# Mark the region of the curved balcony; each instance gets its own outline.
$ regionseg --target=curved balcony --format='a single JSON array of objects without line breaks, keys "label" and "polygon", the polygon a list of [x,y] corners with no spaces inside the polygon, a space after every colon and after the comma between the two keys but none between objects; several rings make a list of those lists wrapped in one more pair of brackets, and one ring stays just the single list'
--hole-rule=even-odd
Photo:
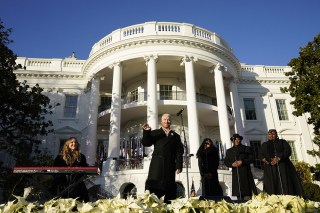
[{"label": "curved balcony", "polygon": [[191,39],[197,38],[211,43],[215,45],[219,46],[228,51],[233,52],[232,48],[228,44],[222,37],[215,33],[194,25],[186,23],[164,22],[145,22],[145,23],[129,26],[125,28],[115,30],[111,33],[103,38],[99,41],[93,46],[89,56],[90,56],[102,49],[106,47],[111,46],[116,43],[130,39],[134,38],[138,38],[148,36],[179,36],[188,37]]},{"label": "curved balcony", "polygon": [[[186,101],[186,92],[184,91],[175,91],[177,92],[166,93],[168,94],[158,92],[157,95],[158,100],[173,100]],[[122,105],[127,104],[138,102],[142,102],[147,101],[147,93],[145,92],[139,92],[141,93],[137,93],[134,95],[126,95],[122,96]],[[197,102],[211,105],[216,106],[217,106],[217,101],[215,97],[213,97],[203,94],[198,93],[196,94]],[[109,103],[100,105],[99,108],[98,113],[102,112],[111,108],[111,102]]]}]

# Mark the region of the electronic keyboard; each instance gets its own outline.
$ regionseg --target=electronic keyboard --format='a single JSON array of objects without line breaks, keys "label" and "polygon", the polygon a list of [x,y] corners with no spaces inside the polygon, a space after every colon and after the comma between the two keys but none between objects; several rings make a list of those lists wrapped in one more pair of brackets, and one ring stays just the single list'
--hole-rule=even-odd
[{"label": "electronic keyboard", "polygon": [[90,174],[96,174],[96,175],[100,174],[100,170],[99,168],[94,166],[82,167],[60,167],[52,166],[48,167],[44,166],[34,166],[36,167],[31,166],[25,167],[27,166],[19,166],[13,168],[12,173],[29,174],[54,174],[58,173],[69,174],[79,173]]}]

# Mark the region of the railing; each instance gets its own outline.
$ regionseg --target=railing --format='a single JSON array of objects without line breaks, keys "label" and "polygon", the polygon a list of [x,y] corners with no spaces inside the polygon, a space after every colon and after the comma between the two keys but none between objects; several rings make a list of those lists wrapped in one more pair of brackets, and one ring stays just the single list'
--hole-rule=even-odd
[{"label": "railing", "polygon": [[291,67],[287,66],[272,66],[254,65],[248,65],[242,64],[244,65],[241,65],[242,72],[247,73],[263,74],[268,75],[275,75],[273,74],[280,75],[278,74],[283,75],[286,73],[285,72],[291,71]]},{"label": "railing", "polygon": [[144,27],[142,26],[132,26],[134,27],[127,28],[123,30],[123,36],[126,37],[131,35],[142,34],[144,31]]},{"label": "railing", "polygon": [[172,24],[174,23],[168,24],[163,24],[159,23],[158,26],[158,31],[161,32],[180,32],[180,26],[177,24]]},{"label": "railing", "polygon": [[116,162],[115,166],[116,170],[117,171],[134,170],[139,169],[143,169],[143,158],[141,158],[135,157],[137,158],[123,159],[117,159]]},{"label": "railing", "polygon": [[212,105],[217,106],[217,101],[215,97],[211,97],[207,95],[197,93],[196,95],[197,99],[197,102],[208,104]]},{"label": "railing", "polygon": [[[158,100],[179,100],[186,101],[186,92],[182,91],[175,91],[177,92],[172,92],[166,93],[158,92],[157,95]],[[140,102],[147,101],[147,94],[146,92],[142,92],[134,95],[124,95],[121,97],[122,103],[123,104],[139,103]],[[215,97],[213,97],[206,95],[197,93],[196,96],[197,102],[203,103],[211,105],[217,106],[217,101]],[[106,110],[111,108],[111,104],[106,104],[104,105],[100,105],[98,108],[99,113]]]},{"label": "railing", "polygon": [[45,60],[37,59],[29,59],[27,62],[27,66],[42,67],[50,67],[52,62],[49,58],[48,60],[43,59]]},{"label": "railing", "polygon": [[111,104],[104,104],[106,105],[101,105],[98,107],[98,111],[99,113],[103,111],[107,110],[111,108]]},{"label": "railing", "polygon": [[284,73],[285,71],[284,67],[280,67],[276,66],[278,67],[272,66],[267,66],[269,67],[264,67],[264,72],[269,73]]},{"label": "railing", "polygon": [[56,71],[54,72],[61,71],[75,71],[80,72],[83,65],[84,65],[85,61],[86,60],[79,60],[75,58],[55,59],[35,58],[31,58],[19,57],[16,59],[16,63],[21,65],[21,69],[30,70],[43,71],[47,72]]},{"label": "railing", "polygon": [[130,170],[139,169],[143,169],[143,158],[145,153],[144,148],[141,142],[141,137],[131,137],[128,139],[124,139],[120,140],[120,150],[119,157],[116,161],[116,171]]},{"label": "railing", "polygon": [[[119,147],[120,145],[120,151],[119,156],[115,161],[115,165],[116,171],[123,171],[130,170],[143,169],[144,167],[144,157],[147,156],[145,150],[144,146],[143,146],[141,141],[142,137],[137,136],[133,136],[128,139],[121,139],[120,142]],[[219,169],[223,170],[228,169],[224,164],[224,151],[221,142],[217,141],[215,141],[217,148],[218,146],[219,154],[219,158],[220,162],[219,165]],[[184,153],[183,156],[183,168],[187,168],[185,167],[191,168],[191,157],[194,155],[190,155],[186,156]]]},{"label": "railing", "polygon": [[91,55],[103,48],[111,44],[122,41],[127,39],[145,36],[179,35],[181,36],[206,40],[214,44],[221,46],[227,50],[232,52],[232,49],[227,43],[224,39],[215,33],[194,25],[186,23],[164,22],[148,22],[144,23],[130,26],[124,28],[118,29],[109,34],[96,43],[92,48],[90,55]]},{"label": "railing", "polygon": [[145,92],[142,92],[138,93],[133,95],[133,94],[124,95],[121,97],[122,101],[122,104],[127,104],[137,102],[142,102],[147,100],[147,93]]}]

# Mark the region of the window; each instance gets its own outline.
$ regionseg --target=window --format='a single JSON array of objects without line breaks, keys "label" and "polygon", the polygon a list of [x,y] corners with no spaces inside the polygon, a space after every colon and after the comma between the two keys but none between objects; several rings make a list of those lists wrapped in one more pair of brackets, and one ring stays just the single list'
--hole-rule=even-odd
[{"label": "window", "polygon": [[257,120],[256,115],[254,99],[252,98],[244,98],[244,104],[246,120]]},{"label": "window", "polygon": [[291,152],[290,160],[293,162],[297,162],[298,161],[295,147],[294,141],[288,141],[289,144],[291,148],[292,154]]},{"label": "window", "polygon": [[262,169],[262,163],[259,158],[259,153],[261,145],[261,141],[250,141],[250,145],[252,148],[254,152],[254,155],[255,159],[253,165],[254,163],[254,167],[261,169]]},{"label": "window", "polygon": [[172,100],[172,85],[160,85],[160,100]]},{"label": "window", "polygon": [[138,102],[138,89],[135,89],[130,92],[129,91],[129,96],[128,99],[129,97],[129,102]]},{"label": "window", "polygon": [[100,103],[101,103],[99,107],[99,112],[101,112],[110,108],[111,107],[112,97],[110,96],[102,96],[100,99]]},{"label": "window", "polygon": [[276,103],[278,114],[279,120],[289,120],[288,118],[288,114],[286,106],[285,101],[284,99],[276,99]]},{"label": "window", "polygon": [[76,117],[77,107],[78,95],[66,95],[64,111],[64,117],[69,118],[74,118]]}]

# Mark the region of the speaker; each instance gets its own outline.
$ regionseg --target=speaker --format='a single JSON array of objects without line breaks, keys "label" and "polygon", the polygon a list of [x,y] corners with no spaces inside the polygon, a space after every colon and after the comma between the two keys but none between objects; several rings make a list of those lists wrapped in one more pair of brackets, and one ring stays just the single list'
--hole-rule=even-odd
[{"label": "speaker", "polygon": [[216,202],[224,200],[229,203],[234,203],[234,199],[233,201],[229,196],[200,196],[199,200],[209,200],[218,201]]},{"label": "speaker", "polygon": [[212,200],[218,202],[224,200],[229,203],[244,203],[248,201],[248,199],[240,199],[232,200],[231,197],[227,196],[200,196],[199,200]]}]

